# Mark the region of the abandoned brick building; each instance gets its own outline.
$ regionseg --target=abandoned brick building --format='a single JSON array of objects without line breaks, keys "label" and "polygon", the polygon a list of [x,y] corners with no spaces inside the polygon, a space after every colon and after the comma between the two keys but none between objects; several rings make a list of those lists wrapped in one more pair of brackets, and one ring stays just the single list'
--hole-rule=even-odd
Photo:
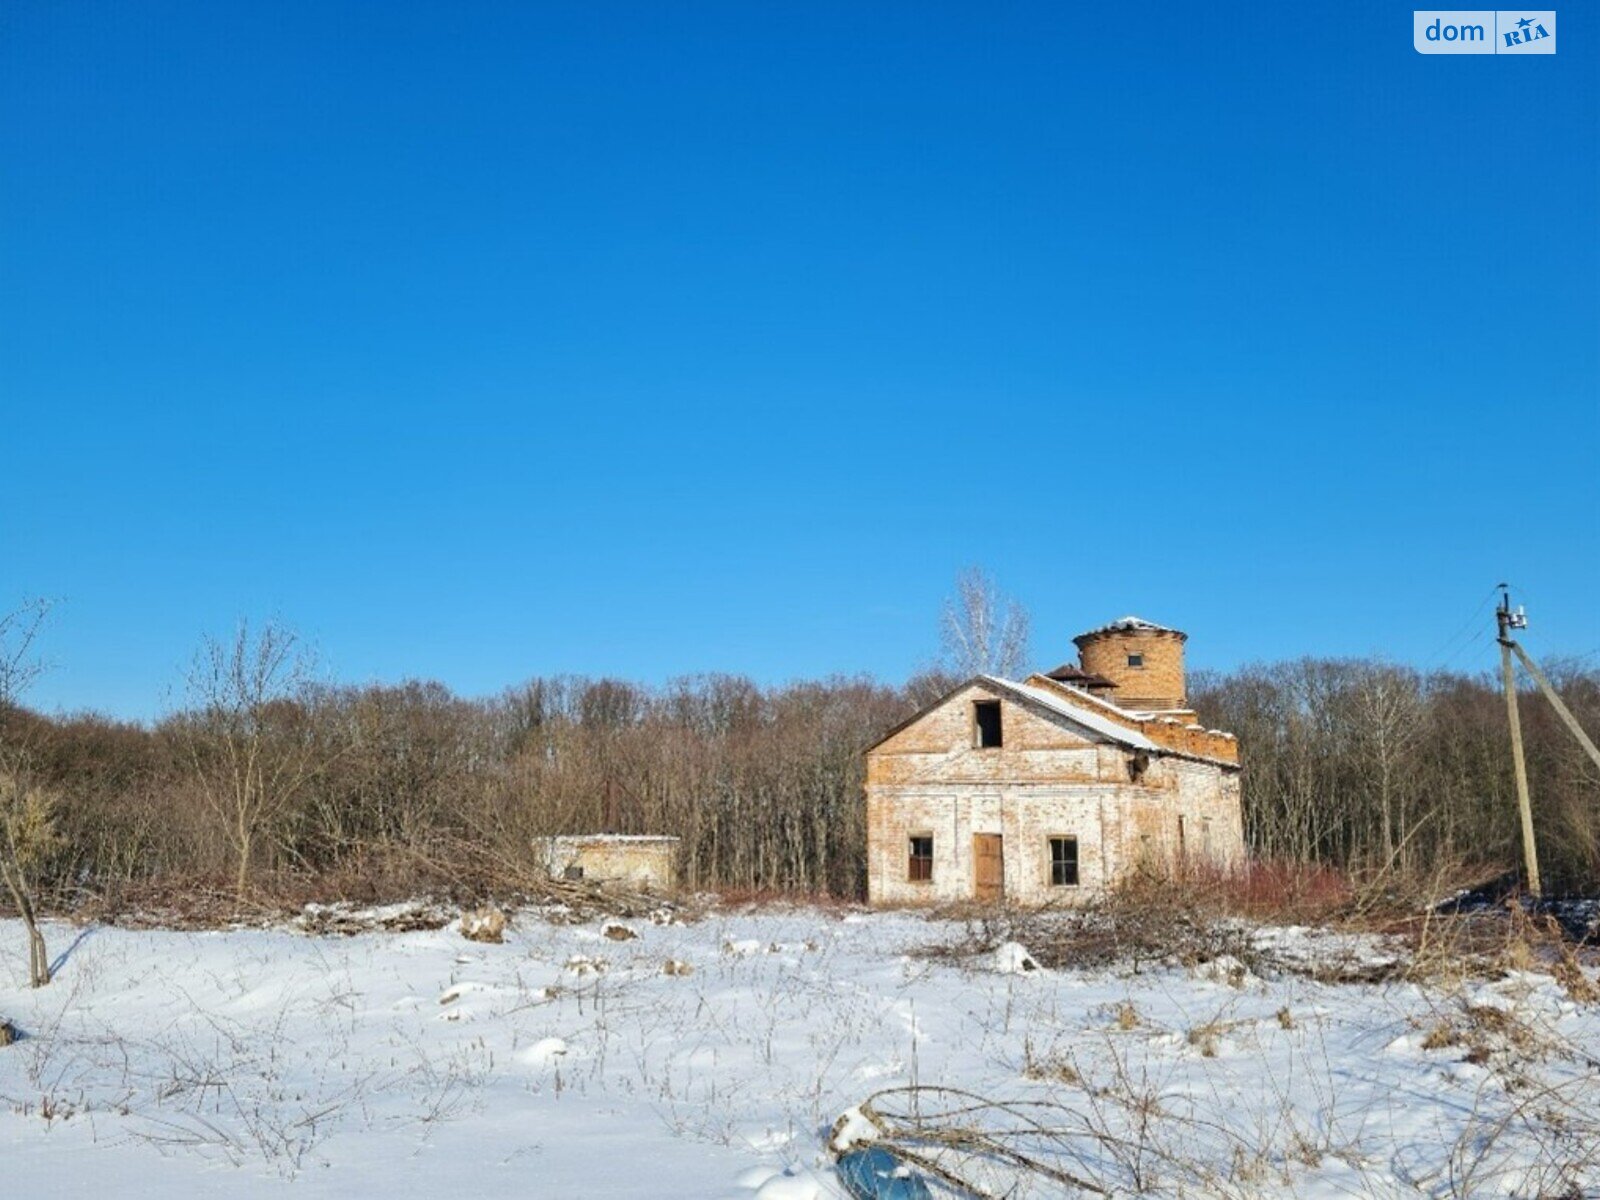
[{"label": "abandoned brick building", "polygon": [[869,900],[878,905],[941,903],[970,899],[1035,904],[1070,901],[1097,893],[1142,867],[1168,870],[1182,863],[1232,864],[1244,857],[1237,743],[1231,734],[1202,729],[1186,702],[1183,656],[1187,634],[1128,616],[1075,638],[1080,660],[1017,682],[984,675],[973,678],[891,731],[868,751],[866,792]]}]

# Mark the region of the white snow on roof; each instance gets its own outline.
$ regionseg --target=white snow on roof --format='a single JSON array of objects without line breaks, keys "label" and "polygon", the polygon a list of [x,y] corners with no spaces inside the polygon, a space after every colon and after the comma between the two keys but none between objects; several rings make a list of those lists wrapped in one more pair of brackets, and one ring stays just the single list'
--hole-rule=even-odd
[{"label": "white snow on roof", "polygon": [[[1026,686],[1038,686],[1053,693],[1064,691],[1071,692],[1070,703],[1095,707],[1125,719],[1138,720],[1145,720],[1150,714],[1140,710],[1126,709],[1105,698],[1096,696],[1078,686],[1051,679],[1047,676],[1036,673],[1025,682]],[[1035,678],[1042,678],[1045,682],[1041,685],[1035,685],[1030,682]]]},{"label": "white snow on roof", "polygon": [[1087,631],[1091,634],[1119,631],[1145,631],[1178,633],[1182,631],[1151,622],[1134,615],[1127,615],[1095,629]]},{"label": "white snow on roof", "polygon": [[987,683],[1019,695],[1072,721],[1112,741],[1139,749],[1158,750],[1163,749],[1143,734],[1113,721],[1102,715],[1068,701],[1063,697],[1035,686],[986,675],[980,677]]}]

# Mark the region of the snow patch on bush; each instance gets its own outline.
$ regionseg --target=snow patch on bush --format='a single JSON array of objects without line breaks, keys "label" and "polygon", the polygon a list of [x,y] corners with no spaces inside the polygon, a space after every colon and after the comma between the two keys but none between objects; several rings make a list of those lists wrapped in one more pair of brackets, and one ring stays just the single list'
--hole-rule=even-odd
[{"label": "snow patch on bush", "polygon": [[997,948],[994,955],[994,969],[1001,974],[1023,974],[1041,971],[1039,964],[1025,947],[1016,942],[1007,942]]}]

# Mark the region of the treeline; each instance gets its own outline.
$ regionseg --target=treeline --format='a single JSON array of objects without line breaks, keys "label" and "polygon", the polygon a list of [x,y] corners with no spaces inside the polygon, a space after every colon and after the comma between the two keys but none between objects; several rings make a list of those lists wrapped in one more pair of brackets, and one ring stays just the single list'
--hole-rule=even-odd
[{"label": "treeline", "polygon": [[[31,781],[55,799],[50,857],[36,871],[42,891],[60,898],[127,885],[221,881],[248,889],[311,879],[352,895],[398,896],[426,888],[509,889],[536,870],[531,839],[561,832],[671,833],[683,838],[682,875],[687,887],[853,896],[864,895],[862,750],[950,682],[926,676],[899,688],[850,678],[763,688],[743,678],[710,675],[652,688],[610,679],[537,679],[491,699],[463,699],[437,683],[352,687],[313,686],[296,670],[292,644],[267,634],[212,647],[191,682],[187,707],[150,726],[89,715],[45,716],[11,703],[0,708],[0,740]],[[1504,702],[1490,676],[1430,675],[1369,661],[1301,661],[1197,678],[1192,699],[1207,725],[1236,731],[1243,745],[1246,834],[1255,856],[1420,878],[1445,861],[1514,867],[1520,856]],[[1600,775],[1534,691],[1522,698],[1531,778],[1547,881],[1572,890],[1600,885]],[[1581,722],[1600,731],[1600,672],[1571,665],[1551,672]]]},{"label": "treeline", "polygon": [[[1519,866],[1522,853],[1506,706],[1497,675],[1430,674],[1373,660],[1304,660],[1243,668],[1228,674],[1203,674],[1191,683],[1191,701],[1208,725],[1237,733],[1243,757],[1244,820],[1248,845],[1257,857],[1328,865],[1369,877],[1420,878],[1455,864]],[[1600,885],[1600,772],[1531,683],[1518,692],[1537,840],[1546,888],[1593,893]],[[1600,671],[1572,662],[1543,664],[1562,697],[1586,731],[1600,734]]]},{"label": "treeline", "polygon": [[762,689],[746,679],[715,676],[682,680],[654,690],[610,679],[537,679],[490,700],[464,700],[437,683],[302,689],[248,711],[222,706],[178,713],[150,727],[89,715],[48,718],[14,706],[0,713],[0,739],[26,746],[29,776],[54,795],[58,846],[40,877],[45,891],[144,882],[283,883],[285,876],[322,876],[367,894],[402,895],[423,887],[510,888],[534,872],[533,838],[569,832],[669,833],[683,838],[680,873],[689,888],[787,891],[852,897],[864,893],[861,751],[876,735],[912,711],[906,692],[862,680],[833,680]]}]

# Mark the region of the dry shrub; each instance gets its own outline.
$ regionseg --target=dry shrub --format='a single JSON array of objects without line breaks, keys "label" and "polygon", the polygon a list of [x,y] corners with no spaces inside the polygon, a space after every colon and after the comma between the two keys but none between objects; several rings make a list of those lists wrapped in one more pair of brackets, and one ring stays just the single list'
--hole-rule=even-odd
[{"label": "dry shrub", "polygon": [[377,931],[390,932],[428,931],[443,928],[450,920],[448,909],[425,900],[373,909],[343,904],[326,905],[309,904],[289,923],[294,927],[317,936],[337,935],[350,936]]},{"label": "dry shrub", "polygon": [[1454,1026],[1445,1020],[1437,1024],[1431,1028],[1422,1041],[1421,1046],[1422,1050],[1436,1050],[1459,1044],[1461,1038]]},{"label": "dry shrub", "polygon": [[1600,986],[1585,972],[1570,948],[1562,946],[1560,958],[1552,965],[1551,973],[1574,1003],[1586,1005],[1600,1003]]},{"label": "dry shrub", "polygon": [[18,1040],[20,1036],[15,1026],[8,1021],[0,1019],[0,1047],[9,1046]]},{"label": "dry shrub", "polygon": [[1524,897],[1511,896],[1500,906],[1473,912],[1441,915],[1433,913],[1392,928],[1406,938],[1410,951],[1404,977],[1415,982],[1445,987],[1470,979],[1499,978],[1511,972],[1538,972],[1551,974],[1576,1003],[1600,1003],[1600,989],[1587,975],[1560,924],[1547,915],[1529,911]]},{"label": "dry shrub", "polygon": [[[262,927],[287,923],[314,933],[354,933],[380,929],[395,931],[438,929],[454,920],[453,911],[497,906],[504,912],[533,912],[550,923],[579,924],[601,919],[647,919],[658,926],[697,920],[706,909],[700,897],[681,902],[587,881],[552,880],[541,868],[472,849],[466,842],[442,840],[430,847],[376,849],[360,863],[320,872],[292,871],[258,872],[248,895],[238,895],[223,873],[122,883],[85,897],[70,910],[75,921],[117,924],[129,928],[217,929],[239,926]],[[381,906],[394,910],[380,917],[360,910]]]},{"label": "dry shrub", "polygon": [[[1180,881],[1146,876],[1135,879],[1087,903],[1071,907],[1028,909],[964,909],[966,935],[955,943],[928,947],[927,955],[964,961],[1011,941],[1024,945],[1041,966],[1052,969],[1099,969],[1127,965],[1137,972],[1148,967],[1176,963],[1191,967],[1228,956],[1250,969],[1259,958],[1248,929]],[[934,916],[951,916],[951,910],[943,910]]]},{"label": "dry shrub", "polygon": [[1267,860],[1251,862],[1232,868],[1218,868],[1192,863],[1178,873],[1177,882],[1192,895],[1194,904],[1208,911],[1274,924],[1325,924],[1347,915],[1357,895],[1349,877],[1327,865]]},{"label": "dry shrub", "polygon": [[1025,1042],[1024,1055],[1023,1077],[1036,1082],[1054,1082],[1076,1087],[1082,1085],[1082,1077],[1075,1064],[1069,1057],[1053,1052],[1042,1057],[1035,1054],[1031,1042]]},{"label": "dry shrub", "polygon": [[[1496,1065],[1510,1083],[1522,1079],[1522,1065],[1544,1053],[1548,1047],[1545,1039],[1515,1013],[1496,1006],[1464,1002],[1456,1019],[1446,1025],[1447,1034],[1435,1029],[1429,1036],[1430,1041],[1438,1033],[1437,1046],[1461,1044],[1467,1048],[1462,1061],[1476,1065]],[[1425,1039],[1424,1048],[1430,1048]]]}]

